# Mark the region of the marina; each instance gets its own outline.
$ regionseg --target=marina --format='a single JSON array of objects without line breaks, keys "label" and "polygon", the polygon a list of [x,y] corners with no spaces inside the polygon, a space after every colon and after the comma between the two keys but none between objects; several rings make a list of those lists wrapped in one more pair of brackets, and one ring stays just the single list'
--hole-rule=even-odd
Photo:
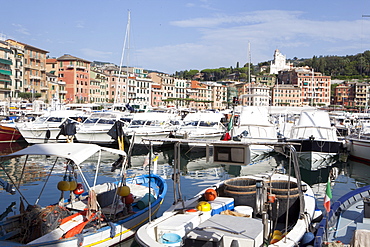
[{"label": "marina", "polygon": [[4,10],[0,35],[0,246],[125,247],[370,247],[370,52],[363,43],[370,38],[370,15],[366,14],[370,3],[343,1],[335,5],[323,1],[320,6],[303,4],[293,1],[282,4],[275,1],[255,2],[236,1],[233,5],[228,2],[200,0],[191,2],[163,1],[145,3],[97,1],[50,4],[22,0],[17,6],[9,0],[2,3]]}]

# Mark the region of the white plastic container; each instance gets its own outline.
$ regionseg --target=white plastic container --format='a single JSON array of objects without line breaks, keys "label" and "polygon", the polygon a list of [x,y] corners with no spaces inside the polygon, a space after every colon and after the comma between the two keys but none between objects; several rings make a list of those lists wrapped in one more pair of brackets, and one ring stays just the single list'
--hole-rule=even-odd
[{"label": "white plastic container", "polygon": [[199,221],[199,216],[195,215],[187,214],[177,214],[159,223],[156,228],[157,235],[157,239],[161,238],[163,234],[168,233],[174,233],[180,236],[181,238],[185,236],[187,232],[198,226],[200,222]]},{"label": "white plastic container", "polygon": [[211,206],[211,215],[219,214],[223,211],[228,210],[233,210],[234,208],[234,200],[233,198],[225,197],[218,197],[214,200],[209,202]]},{"label": "white plastic container", "polygon": [[249,215],[249,217],[252,217],[253,213],[253,208],[249,206],[235,206],[234,209],[235,212],[247,215]]}]

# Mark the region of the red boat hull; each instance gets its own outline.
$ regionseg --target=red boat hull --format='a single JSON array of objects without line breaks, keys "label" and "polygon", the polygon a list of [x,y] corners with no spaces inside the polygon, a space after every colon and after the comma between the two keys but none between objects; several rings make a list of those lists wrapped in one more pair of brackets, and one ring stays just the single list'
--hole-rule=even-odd
[{"label": "red boat hull", "polygon": [[19,140],[23,138],[21,134],[18,130],[18,129],[12,127],[4,126],[0,125],[0,142],[14,142]]}]

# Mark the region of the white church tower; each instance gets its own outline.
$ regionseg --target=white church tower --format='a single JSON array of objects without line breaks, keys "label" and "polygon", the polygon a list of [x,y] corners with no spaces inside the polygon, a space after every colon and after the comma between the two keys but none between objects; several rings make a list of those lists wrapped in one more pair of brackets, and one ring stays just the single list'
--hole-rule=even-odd
[{"label": "white church tower", "polygon": [[282,54],[280,52],[277,48],[274,53],[274,59],[271,63],[270,68],[270,74],[278,74],[278,72],[282,70],[286,70],[291,68],[291,63],[286,63],[286,56],[285,56]]}]

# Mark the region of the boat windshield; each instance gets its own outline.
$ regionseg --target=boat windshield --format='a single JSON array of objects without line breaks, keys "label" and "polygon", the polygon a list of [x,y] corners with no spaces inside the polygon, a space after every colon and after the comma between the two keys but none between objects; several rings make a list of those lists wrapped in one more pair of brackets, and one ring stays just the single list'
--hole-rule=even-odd
[{"label": "boat windshield", "polygon": [[99,119],[98,123],[101,124],[108,124],[112,125],[116,122],[112,119]]},{"label": "boat windshield", "polygon": [[47,119],[47,117],[41,117],[37,118],[34,122],[36,124],[40,124],[44,123]]},{"label": "boat windshield", "polygon": [[199,126],[207,127],[211,127],[217,125],[217,122],[202,121],[200,121]]},{"label": "boat windshield", "polygon": [[132,120],[131,123],[132,126],[143,126],[145,123],[145,121],[143,120]]},{"label": "boat windshield", "polygon": [[147,126],[160,126],[165,124],[165,122],[163,121],[155,120],[153,121],[149,120],[144,124]]},{"label": "boat windshield", "polygon": [[198,126],[199,121],[193,121],[189,122],[187,122],[186,121],[185,126]]},{"label": "boat windshield", "polygon": [[86,119],[87,120],[83,123],[85,124],[89,124],[98,122],[99,118],[90,118]]},{"label": "boat windshield", "polygon": [[47,120],[47,122],[60,122],[61,123],[64,119],[65,118],[57,117],[49,117]]},{"label": "boat windshield", "polygon": [[176,120],[172,120],[169,122],[173,125],[181,125],[181,122],[177,120],[175,121]]}]

